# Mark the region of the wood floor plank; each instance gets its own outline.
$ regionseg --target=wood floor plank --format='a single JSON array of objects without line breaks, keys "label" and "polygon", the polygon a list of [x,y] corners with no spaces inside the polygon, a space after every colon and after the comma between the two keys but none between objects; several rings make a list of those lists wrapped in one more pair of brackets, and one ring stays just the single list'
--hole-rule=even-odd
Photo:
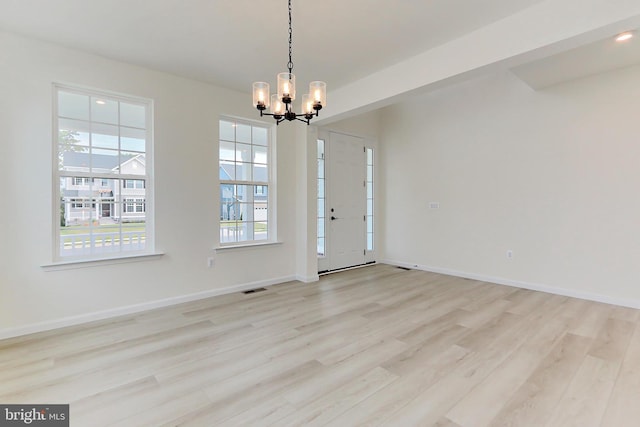
[{"label": "wood floor plank", "polygon": [[601,426],[631,427],[637,426],[640,419],[640,388],[640,327],[636,327],[634,334],[626,351],[620,371],[613,388]]},{"label": "wood floor plank", "polygon": [[398,425],[429,425],[436,422],[443,416],[466,394],[497,370],[513,351],[521,346],[526,340],[526,331],[531,327],[525,323],[518,323],[506,329],[496,338],[487,342],[487,347],[480,352],[472,352],[458,363],[438,381],[406,403],[394,412],[386,415],[377,421],[381,425],[391,421]]},{"label": "wood floor plank", "polygon": [[504,298],[512,303],[507,311],[510,313],[524,315],[528,314],[537,309],[542,305],[550,298],[559,298],[557,296],[525,289],[520,289],[515,292],[504,297]]},{"label": "wood floor plank", "polygon": [[507,331],[519,323],[519,316],[505,311],[492,318],[487,322],[472,330],[461,339],[457,341],[457,344],[468,349],[479,352],[489,343],[494,341],[503,333]]},{"label": "wood floor plank", "polygon": [[589,354],[593,356],[616,364],[620,364],[625,354],[631,338],[636,328],[636,324],[623,320],[609,318],[604,323],[601,329],[597,335],[589,350]]},{"label": "wood floor plank", "polygon": [[[118,421],[109,425],[112,427],[125,427],[156,426],[173,419],[179,418],[181,415],[196,411],[200,408],[205,406],[210,403],[202,391],[198,391],[192,393],[178,396],[160,405],[145,411],[140,411],[130,417]],[[92,420],[89,419],[89,426]]]},{"label": "wood floor plank", "polygon": [[358,377],[339,387],[335,388],[332,392],[310,402],[302,407],[297,411],[282,419],[276,421],[273,425],[282,426],[321,426],[332,421],[353,406],[393,382],[397,377],[381,367],[377,367],[372,370]]},{"label": "wood floor plank", "polygon": [[597,303],[591,303],[593,304],[588,304],[586,310],[579,315],[573,318],[573,323],[568,332],[573,334],[592,338],[596,337],[609,317],[612,307],[609,305]]},{"label": "wood floor plank", "polygon": [[431,360],[437,359],[440,354],[454,345],[461,339],[470,333],[470,329],[464,327],[456,324],[453,324],[426,340],[418,344],[412,346],[382,364],[383,367],[399,375],[410,375],[420,369],[429,364]]},{"label": "wood floor plank", "polygon": [[521,426],[540,426],[546,423],[559,402],[586,354],[592,341],[591,339],[577,335],[567,333],[555,346],[551,353],[544,359],[538,367],[507,403],[502,410],[492,421],[489,425],[494,426],[516,425]]},{"label": "wood floor plank", "polygon": [[[201,408],[195,413],[188,414],[177,420],[177,424],[185,423],[189,424],[202,423],[201,425],[217,425],[237,417],[247,416],[246,411],[254,411],[261,402],[272,401],[274,396],[281,397],[274,404],[285,406],[279,411],[267,411],[269,416],[275,420],[279,416],[286,416],[289,408],[296,409],[281,396],[287,390],[296,388],[313,377],[321,374],[324,367],[318,362],[313,360],[298,366],[293,365],[286,370],[280,369],[276,366],[266,365],[262,366],[260,371],[251,372],[252,375],[242,375],[237,378],[230,378],[226,381],[207,387],[205,392],[211,403]],[[265,407],[261,411],[265,411]]]},{"label": "wood floor plank", "polygon": [[462,426],[445,417],[443,417],[434,424],[433,423],[433,427],[462,427]]},{"label": "wood floor plank", "polygon": [[553,414],[546,426],[552,427],[596,427],[600,425],[619,369],[619,364],[587,355],[562,398],[557,405]]},{"label": "wood floor plank", "polygon": [[358,353],[333,365],[327,366],[324,373],[306,383],[305,387],[290,391],[284,394],[285,399],[291,403],[299,407],[321,397],[347,382],[355,376],[359,375],[383,364],[383,363],[406,349],[406,344],[393,339],[387,339],[371,347],[368,351]]},{"label": "wood floor plank", "polygon": [[342,414],[341,421],[348,425],[377,425],[382,421],[390,425],[399,425],[393,415],[399,411],[410,401],[427,389],[445,377],[458,366],[464,362],[471,354],[468,350],[454,345],[439,353],[435,353],[433,358],[429,359],[420,369],[408,375],[401,376],[379,393],[373,395]]},{"label": "wood floor plank", "polygon": [[72,425],[167,426],[359,425],[470,427],[499,426],[637,426],[640,415],[640,310],[615,306],[433,273],[380,264],[323,276],[318,283],[286,282],[252,294],[234,293],[72,327],[0,341],[0,400],[4,403],[70,403]]},{"label": "wood floor plank", "polygon": [[568,323],[554,320],[549,321],[545,317],[546,323],[538,325],[532,322],[531,332],[527,337],[525,343],[520,347],[500,365],[498,369],[464,396],[447,414],[448,418],[464,426],[472,425],[476,427],[481,427],[489,425],[503,407],[534,371],[555,345],[565,334]]},{"label": "wood floor plank", "polygon": [[[498,316],[509,308],[511,304],[509,301],[500,299],[494,300],[478,305],[475,305],[473,310],[461,318],[458,322],[460,325],[471,328],[477,328],[485,324],[485,323]],[[466,311],[468,309],[462,309]]]},{"label": "wood floor plank", "polygon": [[144,408],[142,401],[154,392],[159,386],[158,382],[152,377],[148,377],[137,381],[127,383],[115,388],[105,390],[93,395],[87,396],[75,401],[69,402],[73,409],[74,424],[81,425],[85,424],[81,420],[111,420],[115,411],[124,418],[133,416]]},{"label": "wood floor plank", "polygon": [[248,410],[242,412],[217,424],[221,427],[256,426],[263,425],[271,425],[285,417],[297,411],[295,407],[279,396],[264,399],[251,406]]}]

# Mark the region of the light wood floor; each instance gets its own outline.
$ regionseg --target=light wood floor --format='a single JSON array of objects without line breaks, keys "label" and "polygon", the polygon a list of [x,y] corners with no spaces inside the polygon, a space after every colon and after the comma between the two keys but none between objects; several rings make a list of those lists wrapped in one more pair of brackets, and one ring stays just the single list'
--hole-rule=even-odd
[{"label": "light wood floor", "polygon": [[255,294],[232,294],[112,320],[13,339],[0,341],[0,403],[71,403],[71,426],[133,426],[182,425],[205,426],[273,425],[512,426],[639,426],[640,418],[640,311],[419,271],[407,271],[384,264],[325,276],[318,284],[285,283]]}]

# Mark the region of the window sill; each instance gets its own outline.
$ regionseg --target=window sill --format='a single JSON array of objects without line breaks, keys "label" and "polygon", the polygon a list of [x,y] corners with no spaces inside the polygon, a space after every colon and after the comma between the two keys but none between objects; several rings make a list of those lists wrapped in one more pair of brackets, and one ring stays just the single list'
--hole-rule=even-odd
[{"label": "window sill", "polygon": [[158,259],[165,254],[161,252],[154,253],[135,254],[127,255],[123,255],[111,258],[82,259],[76,260],[53,262],[53,263],[41,265],[44,271],[56,271],[92,267],[116,264],[128,263]]},{"label": "window sill", "polygon": [[223,252],[231,250],[239,249],[250,249],[263,247],[268,246],[273,246],[280,245],[284,242],[278,241],[271,242],[262,242],[258,243],[240,244],[231,245],[225,246],[221,246],[213,248],[214,251],[219,252]]}]

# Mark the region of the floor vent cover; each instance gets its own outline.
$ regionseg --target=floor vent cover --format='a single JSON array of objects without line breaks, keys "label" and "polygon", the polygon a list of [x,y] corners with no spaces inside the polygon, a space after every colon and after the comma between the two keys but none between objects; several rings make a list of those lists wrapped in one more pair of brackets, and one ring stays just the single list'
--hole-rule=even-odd
[{"label": "floor vent cover", "polygon": [[256,289],[252,289],[244,291],[243,290],[243,294],[250,294],[259,292],[266,291],[266,288],[254,288]]},{"label": "floor vent cover", "polygon": [[397,268],[403,270],[408,271],[412,270],[410,268],[398,266]]}]

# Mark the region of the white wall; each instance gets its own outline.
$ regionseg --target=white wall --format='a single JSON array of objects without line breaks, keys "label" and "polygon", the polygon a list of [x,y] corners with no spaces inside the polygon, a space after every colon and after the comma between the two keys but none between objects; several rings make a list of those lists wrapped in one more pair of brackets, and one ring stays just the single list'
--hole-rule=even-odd
[{"label": "white wall", "polygon": [[[385,258],[392,262],[526,286],[640,307],[640,196],[640,65],[576,81],[535,92],[507,71],[497,73],[435,92],[383,110],[381,145],[385,220],[384,226]],[[440,202],[440,209],[427,210],[428,202]],[[506,259],[506,250],[513,250],[513,260]]]},{"label": "white wall", "polygon": [[380,110],[375,110],[370,112],[365,113],[346,119],[330,123],[324,127],[324,129],[362,137],[368,137],[372,139],[377,139],[380,132],[381,117]]},{"label": "white wall", "polygon": [[[0,33],[0,50],[4,59],[0,71],[0,126],[2,133],[0,164],[3,192],[0,222],[3,226],[0,260],[0,337],[53,325],[62,320],[151,302],[257,282],[266,283],[290,279],[296,276],[296,146],[295,127],[279,126],[277,134],[278,226],[280,245],[249,249],[237,249],[215,254],[212,249],[217,239],[217,153],[218,117],[222,114],[256,118],[249,95],[121,63],[5,33]],[[58,271],[44,271],[41,265],[51,262],[52,232],[51,200],[52,180],[52,82],[66,83],[150,98],[155,101],[155,173],[156,249],[165,253],[161,259],[122,264]],[[208,256],[215,256],[215,267],[208,270],[206,261]]]}]

